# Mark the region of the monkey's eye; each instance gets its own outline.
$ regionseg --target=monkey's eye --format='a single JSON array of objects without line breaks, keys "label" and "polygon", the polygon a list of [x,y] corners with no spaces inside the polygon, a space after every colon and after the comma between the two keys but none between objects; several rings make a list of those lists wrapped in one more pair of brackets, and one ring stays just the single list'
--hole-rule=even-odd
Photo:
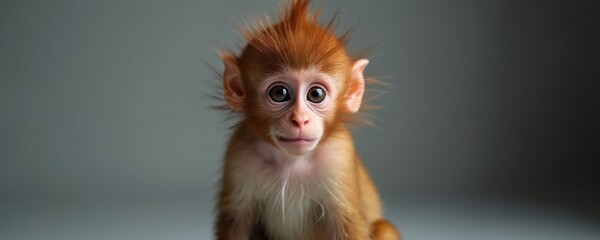
[{"label": "monkey's eye", "polygon": [[273,101],[278,102],[282,102],[287,101],[291,99],[288,89],[283,86],[279,85],[272,87],[269,91],[269,96]]},{"label": "monkey's eye", "polygon": [[324,89],[320,87],[313,87],[309,89],[307,97],[308,100],[314,103],[319,103],[323,101],[325,99],[326,93]]}]

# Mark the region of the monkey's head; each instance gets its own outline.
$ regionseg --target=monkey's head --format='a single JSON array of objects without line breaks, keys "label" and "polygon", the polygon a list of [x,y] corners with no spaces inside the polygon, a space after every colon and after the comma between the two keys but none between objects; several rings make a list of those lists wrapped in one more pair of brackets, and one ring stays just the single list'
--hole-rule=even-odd
[{"label": "monkey's head", "polygon": [[263,21],[258,21],[252,29],[245,32],[247,43],[239,57],[229,53],[222,54],[225,67],[223,76],[224,96],[228,106],[233,110],[242,113],[244,117],[244,123],[264,140],[290,155],[301,155],[309,152],[343,125],[344,116],[357,112],[360,107],[365,87],[363,72],[369,61],[365,59],[352,60],[345,48],[345,35],[339,38],[335,36],[332,22],[325,26],[318,24],[318,15],[308,11],[309,0],[295,0],[289,8],[283,13],[281,21],[273,25],[267,24]]}]

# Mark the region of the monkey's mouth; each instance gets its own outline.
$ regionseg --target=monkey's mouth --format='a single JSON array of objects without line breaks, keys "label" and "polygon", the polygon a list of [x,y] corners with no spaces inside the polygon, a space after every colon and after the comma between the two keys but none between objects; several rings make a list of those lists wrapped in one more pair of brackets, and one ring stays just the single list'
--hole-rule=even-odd
[{"label": "monkey's mouth", "polygon": [[297,138],[290,138],[281,136],[277,136],[277,138],[280,142],[287,143],[296,143],[300,144],[305,143],[312,143],[317,140],[313,138],[301,138],[303,137]]}]

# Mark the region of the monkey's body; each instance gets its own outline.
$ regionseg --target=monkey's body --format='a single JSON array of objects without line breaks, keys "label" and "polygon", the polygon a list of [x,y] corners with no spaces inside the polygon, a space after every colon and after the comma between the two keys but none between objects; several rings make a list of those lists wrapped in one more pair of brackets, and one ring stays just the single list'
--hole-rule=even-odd
[{"label": "monkey's body", "polygon": [[317,15],[308,11],[309,0],[295,0],[277,24],[257,23],[257,32],[246,32],[248,43],[239,57],[232,54],[222,54],[225,67],[223,78],[223,89],[228,108],[241,114],[242,118],[231,138],[225,156],[216,224],[216,239],[231,240],[246,239],[299,240],[310,239],[393,240],[400,239],[399,234],[392,224],[383,219],[379,197],[374,185],[357,155],[352,138],[346,125],[360,108],[365,87],[363,72],[369,61],[365,59],[354,59],[346,52],[343,39],[336,38],[332,24],[323,27],[317,21]]},{"label": "monkey's body", "polygon": [[[373,223],[381,218],[381,208],[376,190],[355,152],[350,135],[344,132],[322,144],[310,154],[299,157],[290,157],[263,141],[242,125],[236,130],[227,150],[223,181],[221,196],[220,209],[230,209],[236,212],[246,213],[243,217],[232,221],[226,221],[219,223],[225,225],[238,224],[244,228],[265,228],[251,230],[265,233],[275,239],[347,239],[348,230],[367,237]],[[338,219],[345,219],[353,222],[345,226]],[[244,239],[241,235],[233,239]],[[347,228],[354,225],[352,229]]]},{"label": "monkey's body", "polygon": [[[376,224],[382,225],[382,218],[380,202],[376,189],[355,152],[350,134],[346,131],[341,131],[317,147],[313,153],[298,157],[288,156],[256,136],[242,124],[235,132],[227,149],[224,170],[223,185],[219,204],[220,212],[230,212],[245,213],[233,218],[221,217],[218,226],[223,226],[223,236],[231,236],[223,239],[245,239],[248,230],[255,236],[262,236],[269,239],[369,239],[370,233]],[[364,236],[358,238],[351,236]]]}]

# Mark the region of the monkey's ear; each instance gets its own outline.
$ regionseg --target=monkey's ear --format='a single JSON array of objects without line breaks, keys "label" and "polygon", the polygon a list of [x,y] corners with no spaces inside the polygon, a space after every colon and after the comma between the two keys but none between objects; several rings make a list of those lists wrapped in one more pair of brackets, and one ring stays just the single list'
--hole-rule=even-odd
[{"label": "monkey's ear", "polygon": [[245,92],[242,80],[241,72],[238,66],[237,59],[236,57],[228,54],[222,54],[221,57],[224,63],[225,69],[223,75],[224,98],[230,108],[235,111],[239,111],[243,109]]},{"label": "monkey's ear", "polygon": [[358,59],[354,64],[352,68],[351,75],[351,81],[348,93],[346,97],[346,102],[348,110],[353,113],[356,113],[360,108],[365,88],[365,82],[363,74],[364,70],[370,61],[366,59]]}]

